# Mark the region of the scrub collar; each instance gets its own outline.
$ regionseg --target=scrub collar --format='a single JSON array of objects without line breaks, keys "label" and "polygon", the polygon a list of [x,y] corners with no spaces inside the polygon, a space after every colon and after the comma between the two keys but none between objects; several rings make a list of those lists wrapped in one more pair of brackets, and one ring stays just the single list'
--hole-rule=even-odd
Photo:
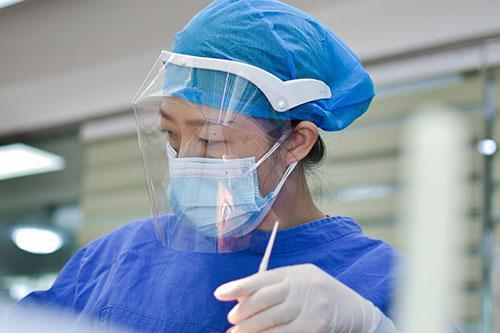
[{"label": "scrub collar", "polygon": [[[321,219],[312,221],[286,229],[278,230],[273,248],[273,253],[283,253],[297,251],[319,246],[336,240],[349,234],[362,232],[357,223],[351,217],[343,216],[332,216]],[[257,230],[253,232],[252,237],[248,251],[256,253],[264,253],[271,231]]]}]

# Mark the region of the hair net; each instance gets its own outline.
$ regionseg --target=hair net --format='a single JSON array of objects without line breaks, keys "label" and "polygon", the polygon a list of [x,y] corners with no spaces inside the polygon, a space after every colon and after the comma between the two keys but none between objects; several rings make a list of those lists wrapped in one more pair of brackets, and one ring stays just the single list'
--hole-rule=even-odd
[{"label": "hair net", "polygon": [[[165,79],[163,90],[164,96],[171,96],[187,100],[193,103],[204,105],[213,108],[232,112],[236,112],[258,118],[275,119],[291,119],[282,116],[280,112],[274,112],[269,102],[265,96],[257,87],[247,80],[238,80],[238,77],[234,75],[229,76],[224,72],[202,69],[193,69],[169,64],[166,68]],[[227,89],[232,89],[239,92],[231,94]],[[233,98],[220,98],[230,94]],[[172,77],[176,79],[169,79]]]},{"label": "hair net", "polygon": [[[336,131],[345,128],[366,111],[374,95],[373,83],[357,57],[340,39],[323,24],[306,13],[278,1],[270,0],[216,0],[196,15],[175,37],[172,52],[196,56],[231,60],[251,64],[269,72],[286,81],[301,78],[310,78],[323,81],[331,88],[332,98],[319,100],[300,105],[286,112],[276,112],[264,100],[255,107],[247,109],[251,116],[262,118],[298,120],[306,120],[315,123],[318,127],[328,131]],[[204,89],[193,87],[188,91],[170,91],[175,95],[195,103],[199,100]],[[204,73],[200,72],[197,79],[198,85],[203,86]]]}]

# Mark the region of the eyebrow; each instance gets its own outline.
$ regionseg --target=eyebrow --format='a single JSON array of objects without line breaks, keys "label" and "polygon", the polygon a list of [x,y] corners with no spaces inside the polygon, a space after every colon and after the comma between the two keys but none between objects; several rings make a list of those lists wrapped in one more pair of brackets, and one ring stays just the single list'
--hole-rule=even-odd
[{"label": "eyebrow", "polygon": [[[199,127],[207,125],[217,125],[221,126],[234,123],[234,121],[227,121],[227,123],[222,124],[215,121],[212,121],[204,119],[189,119],[185,121],[186,124],[190,126],[195,126]],[[176,123],[175,119],[163,109],[160,109],[159,112],[162,118],[174,122],[172,123]]]}]

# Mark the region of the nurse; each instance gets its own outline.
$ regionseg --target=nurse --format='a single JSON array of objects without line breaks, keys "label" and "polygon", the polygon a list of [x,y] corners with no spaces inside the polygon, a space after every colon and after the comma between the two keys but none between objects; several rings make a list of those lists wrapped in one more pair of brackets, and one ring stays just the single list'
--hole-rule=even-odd
[{"label": "nurse", "polygon": [[[50,290],[31,293],[19,304],[39,308],[62,309],[76,314],[75,326],[90,319],[98,332],[117,327],[142,332],[326,332],[394,332],[391,308],[395,282],[400,273],[397,267],[401,254],[383,242],[364,236],[354,219],[319,211],[311,197],[305,176],[306,169],[322,160],[326,149],[317,129],[336,131],[344,129],[367,110],[374,95],[372,82],[355,55],[326,27],[308,14],[280,2],[269,0],[217,0],[199,13],[176,35],[171,51],[163,51],[133,100],[151,207],[152,217],[130,223],[87,245],[69,261]],[[256,274],[274,222],[280,223],[268,271]]]}]

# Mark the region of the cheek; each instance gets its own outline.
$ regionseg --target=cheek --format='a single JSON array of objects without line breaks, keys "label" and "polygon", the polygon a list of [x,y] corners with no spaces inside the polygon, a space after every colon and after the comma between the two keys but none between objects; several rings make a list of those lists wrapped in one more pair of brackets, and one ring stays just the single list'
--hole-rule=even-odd
[{"label": "cheek", "polygon": [[278,159],[272,156],[265,161],[257,168],[257,173],[259,182],[259,186],[260,194],[264,196],[275,189],[283,174],[281,165]]},{"label": "cheek", "polygon": [[227,135],[226,138],[228,141],[226,148],[231,157],[236,158],[243,158],[255,156],[257,160],[267,152],[270,147],[268,142],[264,139],[255,134],[251,135],[244,133],[239,133],[235,135]]},{"label": "cheek", "polygon": [[182,151],[186,154],[194,154],[199,152],[199,147],[196,147],[196,132],[193,128],[189,127],[179,127],[175,129],[174,136],[168,138],[171,145],[178,151]]}]

